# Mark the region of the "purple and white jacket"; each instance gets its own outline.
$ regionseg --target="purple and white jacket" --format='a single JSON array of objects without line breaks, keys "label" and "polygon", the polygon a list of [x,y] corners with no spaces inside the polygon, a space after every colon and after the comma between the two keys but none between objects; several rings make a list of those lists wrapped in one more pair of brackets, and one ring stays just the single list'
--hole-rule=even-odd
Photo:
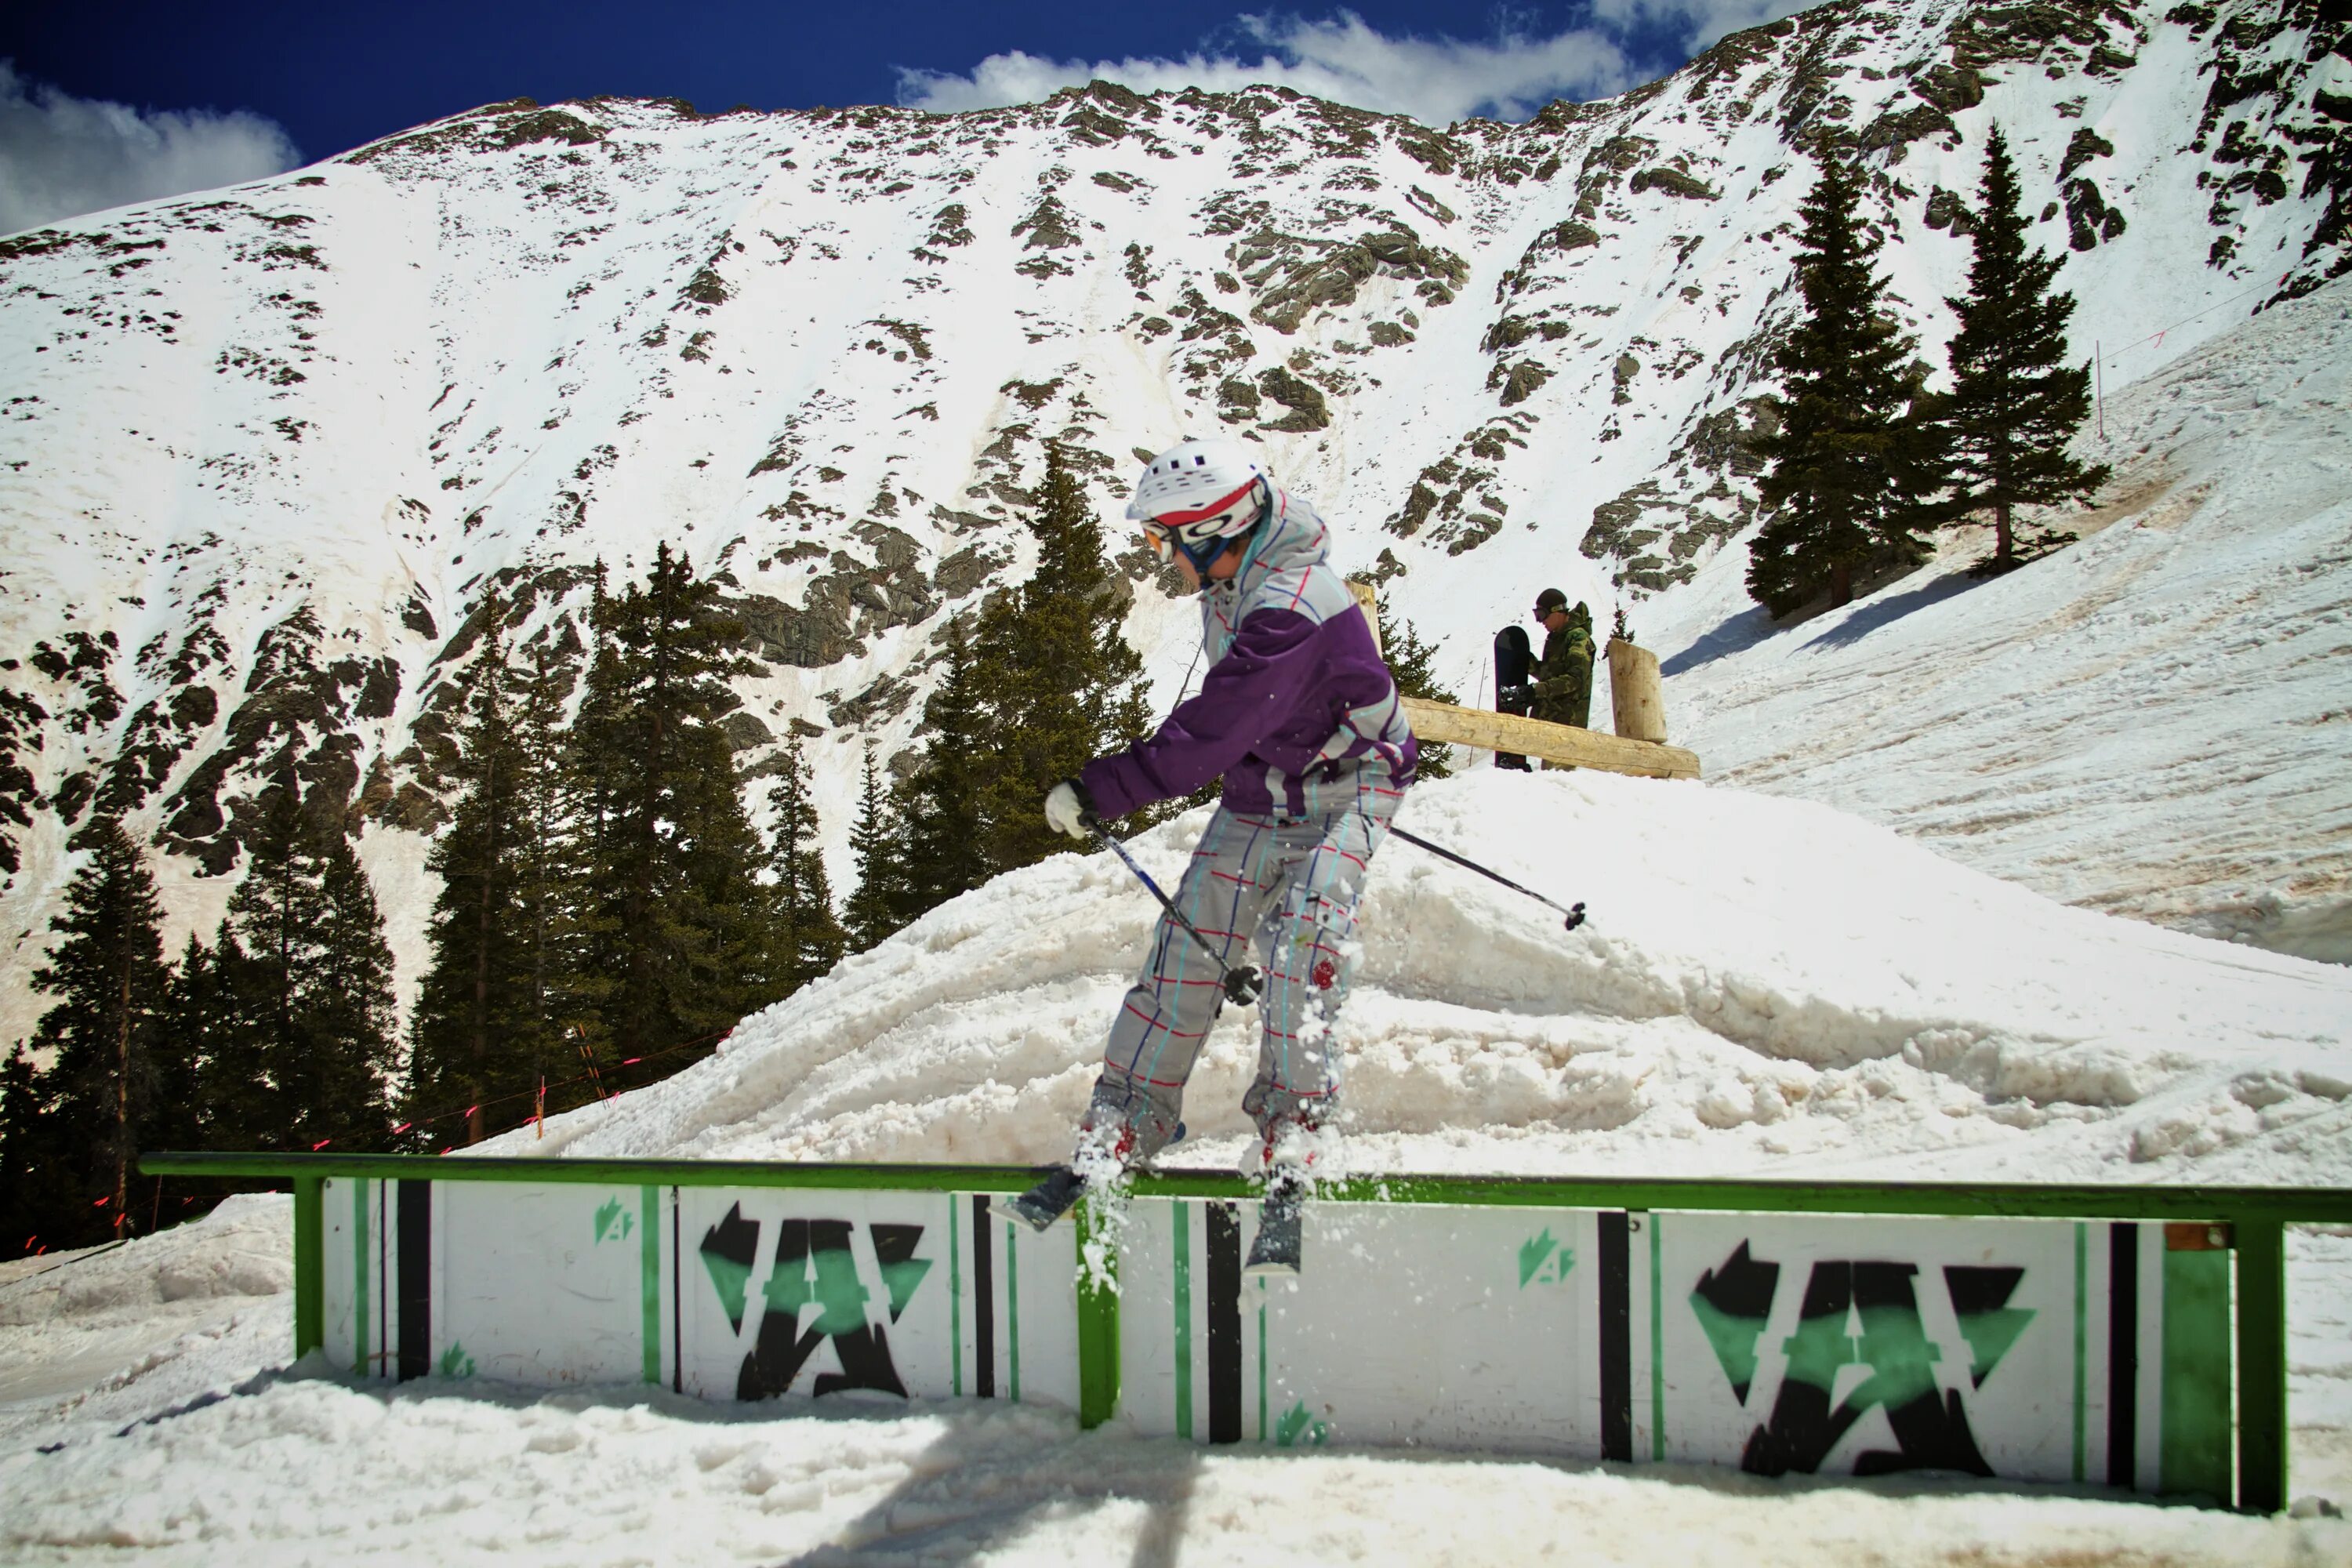
[{"label": "purple and white jacket", "polygon": [[1305,814],[1304,780],[1318,767],[1334,777],[1348,764],[1375,758],[1401,788],[1413,777],[1418,747],[1397,700],[1395,686],[1349,586],[1328,561],[1330,530],[1304,500],[1275,489],[1275,516],[1259,532],[1233,580],[1211,584],[1202,593],[1204,648],[1213,661],[1198,694],[1179,705],[1152,737],[1086,764],[1078,778],[1098,814],[1107,819],[1191,792],[1222,774],[1223,805],[1236,812]]}]

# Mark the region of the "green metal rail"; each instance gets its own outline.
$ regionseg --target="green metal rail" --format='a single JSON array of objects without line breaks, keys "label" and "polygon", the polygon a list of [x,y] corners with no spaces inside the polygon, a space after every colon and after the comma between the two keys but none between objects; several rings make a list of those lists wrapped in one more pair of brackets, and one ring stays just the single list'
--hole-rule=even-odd
[{"label": "green metal rail", "polygon": [[[1318,1189],[1330,1201],[1659,1211],[2138,1221],[2221,1226],[2236,1258],[2238,1505],[2245,1512],[2277,1512],[2287,1501],[2285,1225],[2352,1225],[2352,1190],[2329,1188],[1768,1181],[1406,1174],[1337,1181]],[[323,1184],[328,1178],[950,1192],[1022,1191],[1039,1175],[1033,1167],[898,1163],[782,1163],[756,1162],[172,1152],[142,1156],[145,1174],[288,1180],[295,1195],[296,1353],[323,1343]],[[1119,1325],[1116,1285],[1080,1279],[1078,1302],[1082,1424],[1092,1426],[1108,1418],[1118,1402]],[[1230,1171],[1166,1170],[1136,1178],[1139,1196],[1252,1198],[1255,1186]]]}]

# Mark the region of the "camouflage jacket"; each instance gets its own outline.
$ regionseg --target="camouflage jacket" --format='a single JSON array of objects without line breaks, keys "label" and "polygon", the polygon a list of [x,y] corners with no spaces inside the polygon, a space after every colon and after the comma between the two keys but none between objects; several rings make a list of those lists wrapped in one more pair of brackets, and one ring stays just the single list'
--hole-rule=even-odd
[{"label": "camouflage jacket", "polygon": [[1544,649],[1534,673],[1533,698],[1529,717],[1585,728],[1589,719],[1594,647],[1589,619],[1571,611],[1567,626],[1548,634]]}]

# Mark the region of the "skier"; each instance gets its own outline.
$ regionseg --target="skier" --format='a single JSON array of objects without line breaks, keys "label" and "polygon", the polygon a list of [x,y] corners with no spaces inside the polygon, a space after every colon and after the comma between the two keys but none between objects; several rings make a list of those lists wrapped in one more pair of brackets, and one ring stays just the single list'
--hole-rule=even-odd
[{"label": "skier", "polygon": [[1108,1184],[1181,1136],[1181,1092],[1226,994],[1220,981],[1255,937],[1267,974],[1257,1076],[1242,1101],[1262,1135],[1265,1194],[1247,1273],[1297,1273],[1300,1211],[1315,1134],[1330,1121],[1341,1074],[1331,1028],[1354,967],[1356,910],[1370,861],[1414,774],[1417,746],[1363,614],[1327,557],[1331,533],[1310,506],[1273,485],[1262,461],[1237,440],[1186,440],[1147,464],[1127,510],[1164,558],[1171,553],[1202,596],[1204,644],[1212,663],[1198,694],[1177,706],[1152,737],[1091,763],[1047,794],[1044,812],[1054,829],[1084,840],[1105,821],[1223,778],[1222,797],[1173,897],[1202,941],[1165,912],[1156,927],[1140,975],[1116,1015],[1072,1163],[1000,1208],[1042,1231],[1074,1205],[1090,1184]]}]

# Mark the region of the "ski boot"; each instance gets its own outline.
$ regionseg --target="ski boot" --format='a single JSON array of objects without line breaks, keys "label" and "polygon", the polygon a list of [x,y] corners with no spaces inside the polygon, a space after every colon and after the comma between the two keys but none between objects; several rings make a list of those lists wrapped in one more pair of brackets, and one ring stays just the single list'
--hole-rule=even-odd
[{"label": "ski boot", "polygon": [[1244,1279],[1295,1279],[1300,1274],[1302,1212],[1307,1184],[1302,1172],[1281,1171],[1269,1182],[1260,1206],[1258,1227],[1243,1271]]},{"label": "ski boot", "polygon": [[999,1217],[1023,1224],[1042,1234],[1074,1207],[1084,1194],[1088,1183],[1070,1165],[1058,1164],[1049,1167],[1046,1175],[1028,1191],[1016,1195],[999,1195],[992,1200],[991,1211]]},{"label": "ski boot", "polygon": [[[1079,1159],[1087,1168],[1084,1171],[1070,1163],[1049,1166],[1044,1178],[1025,1193],[1016,1195],[1001,1195],[992,1200],[991,1213],[1043,1233],[1075,1208],[1091,1184],[1115,1181],[1127,1170],[1127,1157],[1133,1145],[1133,1131],[1125,1129],[1117,1145],[1096,1149],[1082,1142]],[[1169,1147],[1182,1140],[1187,1129],[1180,1121],[1169,1142]]]},{"label": "ski boot", "polygon": [[1316,1123],[1300,1117],[1286,1117],[1266,1127],[1261,1162],[1265,1178],[1256,1233],[1243,1272],[1245,1279],[1297,1278],[1300,1272],[1302,1211],[1311,1184],[1310,1171],[1315,1160]]}]

